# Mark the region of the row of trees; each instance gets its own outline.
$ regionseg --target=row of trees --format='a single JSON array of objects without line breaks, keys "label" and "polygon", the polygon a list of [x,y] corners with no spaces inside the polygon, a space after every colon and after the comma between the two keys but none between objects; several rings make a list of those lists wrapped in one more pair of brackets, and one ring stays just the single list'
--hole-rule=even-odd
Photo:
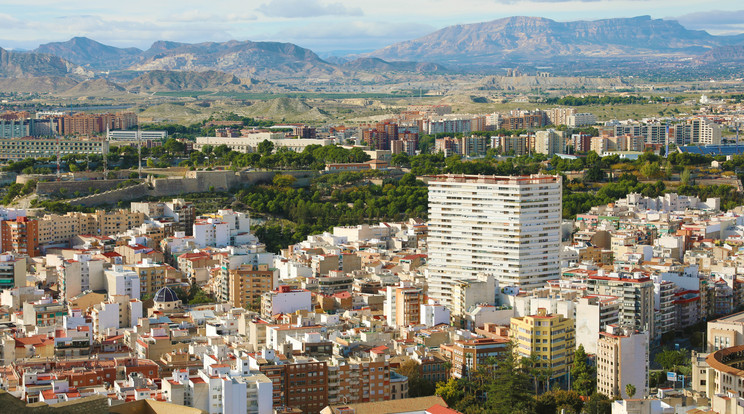
[{"label": "row of trees", "polygon": [[442,397],[450,407],[467,414],[494,413],[498,414],[529,413],[539,414],[572,413],[609,414],[611,410],[611,402],[607,396],[596,393],[596,375],[587,363],[586,354],[581,346],[576,351],[575,362],[571,372],[572,377],[578,379],[573,381],[571,390],[556,389],[541,393],[535,384],[538,374],[535,368],[536,364],[528,358],[518,358],[510,345],[499,358],[489,358],[462,378],[453,378],[446,382],[439,382],[436,387],[436,394]]}]

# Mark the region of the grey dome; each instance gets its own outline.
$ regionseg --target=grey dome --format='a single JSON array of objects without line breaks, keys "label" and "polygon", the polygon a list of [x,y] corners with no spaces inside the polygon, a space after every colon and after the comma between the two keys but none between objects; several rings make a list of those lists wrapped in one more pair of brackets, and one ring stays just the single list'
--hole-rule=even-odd
[{"label": "grey dome", "polygon": [[156,302],[174,302],[179,300],[176,293],[171,289],[167,287],[163,287],[157,291],[153,299],[155,303]]}]

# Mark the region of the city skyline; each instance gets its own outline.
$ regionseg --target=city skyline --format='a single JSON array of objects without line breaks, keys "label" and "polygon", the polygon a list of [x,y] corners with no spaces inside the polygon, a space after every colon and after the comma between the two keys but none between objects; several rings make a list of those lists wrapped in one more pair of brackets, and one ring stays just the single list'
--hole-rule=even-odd
[{"label": "city skyline", "polygon": [[[324,53],[339,51],[352,53],[373,50],[400,41],[413,39],[450,25],[475,23],[512,16],[525,15],[550,18],[558,21],[587,20],[648,15],[654,18],[675,19],[689,29],[705,30],[713,34],[730,34],[744,32],[744,11],[734,0],[717,3],[716,10],[710,10],[707,5],[692,1],[669,1],[647,2],[633,0],[619,1],[495,1],[487,3],[469,0],[452,4],[437,0],[434,5],[416,0],[403,5],[385,0],[372,5],[359,2],[276,0],[261,0],[244,3],[225,1],[207,6],[191,1],[175,3],[168,1],[156,4],[146,3],[138,0],[128,4],[99,3],[92,7],[86,2],[76,1],[59,4],[45,0],[36,0],[31,2],[5,1],[0,16],[0,47],[8,49],[32,49],[44,43],[67,40],[75,36],[85,36],[112,46],[147,48],[156,40],[166,40],[193,43],[213,41],[241,40],[290,42]],[[535,7],[539,7],[540,13],[534,13]]]}]

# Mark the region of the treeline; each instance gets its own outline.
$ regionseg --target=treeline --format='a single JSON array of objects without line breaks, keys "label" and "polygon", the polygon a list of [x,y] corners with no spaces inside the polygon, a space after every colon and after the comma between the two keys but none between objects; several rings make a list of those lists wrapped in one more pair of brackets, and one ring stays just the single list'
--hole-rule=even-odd
[{"label": "treeline", "polygon": [[684,99],[680,97],[672,98],[667,98],[656,96],[649,97],[637,96],[588,96],[582,97],[567,96],[559,98],[557,97],[550,98],[546,98],[544,102],[551,105],[574,106],[599,105],[612,105],[635,104],[657,103],[666,102],[679,102]]},{"label": "treeline", "polygon": [[581,347],[576,350],[576,355],[584,357],[577,360],[571,368],[571,390],[561,389],[559,384],[549,380],[551,375],[550,368],[543,368],[540,360],[536,358],[518,358],[511,345],[504,350],[499,358],[490,357],[483,361],[479,361],[475,369],[470,370],[460,378],[452,378],[448,381],[437,383],[436,392],[453,409],[466,414],[554,414],[558,413],[573,414],[587,413],[592,414],[611,414],[611,400],[606,396],[596,392],[596,373],[586,362],[586,355]]},{"label": "treeline", "polygon": [[397,182],[386,179],[382,186],[374,185],[354,187],[343,189],[315,185],[308,189],[298,189],[275,186],[256,186],[239,191],[236,197],[254,212],[288,220],[293,223],[281,225],[272,224],[256,227],[256,234],[267,246],[269,250],[276,251],[290,244],[303,240],[307,235],[321,233],[335,226],[356,225],[362,223],[375,223],[381,221],[398,221],[413,217],[427,218],[428,190],[424,183],[411,174],[407,174]]},{"label": "treeline", "polygon": [[232,150],[225,145],[221,145],[214,147],[206,144],[201,151],[194,151],[189,155],[189,159],[181,162],[180,166],[219,165],[228,165],[236,169],[250,167],[268,169],[287,169],[322,170],[327,163],[361,163],[371,159],[361,148],[346,149],[339,146],[331,145],[324,146],[318,145],[307,146],[302,152],[295,152],[289,149],[280,147],[275,151],[274,144],[267,140],[258,145],[257,152],[249,153],[243,153]]}]

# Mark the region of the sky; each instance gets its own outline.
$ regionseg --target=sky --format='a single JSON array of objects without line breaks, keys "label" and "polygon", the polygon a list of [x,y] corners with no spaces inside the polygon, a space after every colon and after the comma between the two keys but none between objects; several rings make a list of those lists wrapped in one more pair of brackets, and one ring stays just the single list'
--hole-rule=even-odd
[{"label": "sky", "polygon": [[413,39],[450,25],[473,23],[520,15],[544,17],[560,21],[587,20],[648,15],[654,18],[677,19],[687,28],[706,30],[713,34],[731,34],[744,32],[744,6],[740,0],[722,0],[712,3],[693,0],[374,0],[222,0],[203,1],[183,0],[64,0],[0,0],[0,47],[8,49],[32,49],[43,43],[68,40],[75,36],[84,36],[112,46],[147,48],[158,39],[193,43],[209,41],[243,40],[291,42],[321,53],[336,51],[369,51],[400,41]]}]

